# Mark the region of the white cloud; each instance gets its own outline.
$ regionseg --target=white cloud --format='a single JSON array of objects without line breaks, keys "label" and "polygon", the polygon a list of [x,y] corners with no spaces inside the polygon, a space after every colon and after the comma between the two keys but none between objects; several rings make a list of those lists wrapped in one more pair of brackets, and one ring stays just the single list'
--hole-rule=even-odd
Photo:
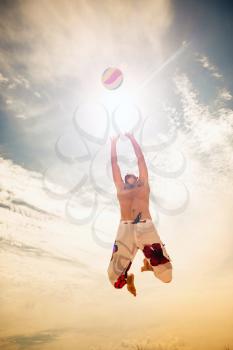
[{"label": "white cloud", "polygon": [[[59,1],[51,0],[48,5],[48,1],[37,2],[29,1],[21,2],[14,6],[9,13],[5,13],[2,23],[1,35],[5,41],[19,45],[26,42],[30,44],[30,50],[23,50],[19,55],[11,55],[7,52],[3,52],[0,61],[5,70],[14,73],[13,64],[23,64],[26,68],[28,75],[34,80],[42,82],[47,81],[53,82],[57,78],[71,78],[90,77],[90,69],[94,72],[97,66],[104,67],[115,62],[134,62],[142,57],[138,54],[143,51],[143,56],[148,52],[153,53],[161,59],[161,48],[164,32],[171,24],[172,17],[171,0],[146,1],[146,4],[130,0],[126,2],[121,0],[113,5],[106,0],[101,2],[101,7],[98,3],[89,0],[84,2],[80,0],[73,0],[68,2],[64,0]],[[21,21],[11,21],[13,15]]]},{"label": "white cloud", "polygon": [[12,99],[8,99],[4,102],[6,102],[7,105],[8,103],[8,105],[13,103]]},{"label": "white cloud", "polygon": [[232,99],[232,95],[229,90],[225,89],[227,88],[223,88],[221,89],[220,89],[218,97],[221,99],[228,101],[230,101]]},{"label": "white cloud", "polygon": [[210,72],[212,76],[218,79],[222,78],[223,77],[219,72],[217,67],[211,63],[208,57],[204,55],[199,55],[201,54],[196,53],[196,60],[201,63],[202,67],[206,69]]},{"label": "white cloud", "polygon": [[[62,207],[61,203],[50,198],[46,193],[43,188],[43,178],[41,174],[36,172],[30,171],[20,166],[15,164],[11,161],[0,157],[0,166],[1,188],[2,194],[10,191],[12,195],[9,199],[17,198],[48,212],[52,214],[58,215],[62,216]],[[27,188],[27,191],[24,190]]]},{"label": "white cloud", "polygon": [[31,118],[35,117],[39,115],[43,115],[49,112],[53,106],[50,100],[44,98],[43,103],[39,101],[42,97],[38,91],[34,91],[33,84],[27,79],[23,76],[18,74],[17,77],[4,77],[4,84],[5,86],[0,89],[0,93],[5,103],[2,107],[11,115],[19,119],[25,120]]},{"label": "white cloud", "polygon": [[229,108],[218,106],[217,107],[213,100],[213,107],[210,105],[206,105],[199,102],[199,95],[198,91],[194,89],[191,82],[186,74],[175,75],[174,80],[177,90],[180,95],[183,110],[184,126],[187,144],[194,155],[199,157],[203,162],[203,164],[208,164],[213,176],[217,179],[220,173],[231,177],[233,170],[233,147],[232,143],[233,127],[233,110]]},{"label": "white cloud", "polygon": [[13,77],[13,80],[15,84],[15,86],[19,85],[23,85],[26,89],[29,89],[30,88],[30,84],[28,80],[26,78],[19,74],[18,73],[16,77]]},{"label": "white cloud", "polygon": [[[52,215],[59,217],[68,221],[66,210],[68,205],[67,203],[72,201],[73,206],[76,206],[76,212],[74,217],[82,218],[82,213],[84,218],[86,217],[87,213],[93,205],[93,199],[94,189],[88,184],[80,184],[79,188],[77,185],[80,181],[80,174],[83,175],[80,168],[79,164],[74,166],[57,161],[57,168],[51,163],[50,173],[54,170],[53,178],[48,176],[48,172],[46,170],[44,174],[34,171],[30,171],[23,167],[9,160],[0,157],[0,176],[1,180],[0,189],[0,201],[6,205],[10,205],[13,203],[24,203],[29,207],[33,207]],[[63,190],[62,194],[68,194],[68,196],[58,196],[59,192],[57,190],[58,188]],[[76,188],[77,196],[75,197],[73,189]],[[101,199],[98,203],[101,204]]]},{"label": "white cloud", "polygon": [[16,118],[21,119],[27,119],[27,117],[23,114],[18,114],[17,113]]},{"label": "white cloud", "polygon": [[41,94],[39,92],[35,91],[34,94],[36,97],[41,98]]},{"label": "white cloud", "polygon": [[[153,64],[160,65],[163,60],[164,45],[163,35],[172,22],[172,8],[170,0],[148,0],[146,4],[130,0],[126,2],[121,0],[112,6],[108,0],[101,1],[101,7],[94,1],[73,0],[68,2],[64,0],[58,2],[54,0],[48,2],[43,0],[38,2],[32,1],[18,2],[3,14],[1,21],[1,29],[0,38],[10,46],[17,48],[14,55],[3,48],[0,54],[0,66],[3,73],[7,74],[7,91],[2,89],[1,93],[5,100],[10,99],[14,100],[14,104],[5,105],[6,110],[14,116],[24,115],[26,119],[50,112],[52,107],[62,100],[70,106],[77,102],[77,93],[89,97],[89,92],[101,83],[101,74],[108,65],[127,66],[128,73],[134,79],[136,69],[138,78],[144,75],[143,71]],[[146,65],[141,65],[141,59],[145,60]],[[15,67],[22,67],[16,71]]]},{"label": "white cloud", "polygon": [[209,70],[212,71],[212,76],[218,79],[223,77],[221,74],[216,71],[213,71],[217,68],[214,66],[211,67],[214,68]]},{"label": "white cloud", "polygon": [[11,83],[6,87],[9,89],[13,89],[18,85],[15,83]]},{"label": "white cloud", "polygon": [[6,77],[1,73],[0,74],[0,83],[4,83],[8,82],[8,78]]}]

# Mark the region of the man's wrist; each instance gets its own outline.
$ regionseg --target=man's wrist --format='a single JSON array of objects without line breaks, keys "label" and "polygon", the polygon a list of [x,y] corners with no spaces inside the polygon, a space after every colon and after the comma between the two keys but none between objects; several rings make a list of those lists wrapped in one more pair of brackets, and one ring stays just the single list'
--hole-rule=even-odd
[{"label": "man's wrist", "polygon": [[135,143],[136,140],[133,135],[130,137],[131,142]]}]

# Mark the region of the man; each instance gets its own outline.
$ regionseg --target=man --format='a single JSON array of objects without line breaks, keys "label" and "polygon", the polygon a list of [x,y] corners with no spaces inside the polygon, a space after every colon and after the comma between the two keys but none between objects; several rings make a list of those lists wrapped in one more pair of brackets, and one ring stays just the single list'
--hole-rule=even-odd
[{"label": "man", "polygon": [[115,288],[121,288],[126,285],[129,292],[136,296],[136,289],[134,283],[134,274],[128,274],[131,265],[134,257],[139,249],[142,251],[145,257],[143,261],[144,265],[141,267],[141,271],[153,271],[154,275],[162,281],[166,283],[172,281],[172,267],[171,260],[165,249],[150,215],[149,206],[149,196],[150,190],[148,178],[148,172],[144,156],[139,145],[134,137],[132,133],[125,133],[131,142],[137,158],[139,170],[139,177],[133,174],[127,174],[123,181],[117,159],[116,145],[120,135],[111,139],[111,161],[113,178],[117,191],[117,195],[120,206],[121,216],[120,222],[118,228],[111,258],[108,268],[108,272],[109,280]]}]

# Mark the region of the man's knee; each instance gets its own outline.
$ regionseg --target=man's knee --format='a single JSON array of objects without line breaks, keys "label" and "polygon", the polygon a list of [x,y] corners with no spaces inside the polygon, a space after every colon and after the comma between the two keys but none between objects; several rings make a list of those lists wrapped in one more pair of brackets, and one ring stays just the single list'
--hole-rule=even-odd
[{"label": "man's knee", "polygon": [[168,283],[172,281],[172,275],[169,276],[161,280],[165,283]]}]

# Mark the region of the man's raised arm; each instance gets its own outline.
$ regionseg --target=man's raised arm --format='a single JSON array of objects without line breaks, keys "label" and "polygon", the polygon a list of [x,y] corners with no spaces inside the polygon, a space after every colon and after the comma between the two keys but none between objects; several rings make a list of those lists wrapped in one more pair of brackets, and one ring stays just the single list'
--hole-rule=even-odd
[{"label": "man's raised arm", "polygon": [[148,181],[148,172],[146,162],[140,146],[134,137],[134,135],[130,133],[126,133],[125,135],[129,138],[132,144],[138,161],[139,173],[139,179],[141,180]]},{"label": "man's raised arm", "polygon": [[118,164],[117,159],[116,144],[119,137],[119,134],[117,137],[113,137],[111,140],[111,160],[113,179],[115,184],[117,188],[121,186],[123,184],[123,180],[121,175],[120,168]]}]

